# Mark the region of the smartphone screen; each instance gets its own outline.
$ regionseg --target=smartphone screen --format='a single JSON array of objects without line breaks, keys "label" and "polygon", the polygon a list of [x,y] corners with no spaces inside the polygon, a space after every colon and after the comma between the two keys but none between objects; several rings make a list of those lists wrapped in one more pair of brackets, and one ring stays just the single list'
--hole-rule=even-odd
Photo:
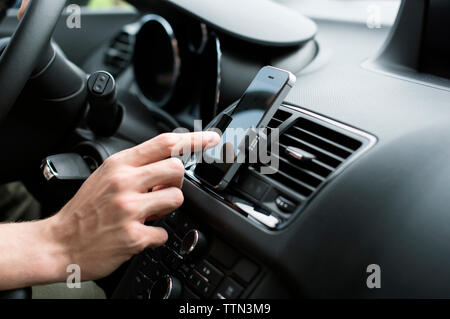
[{"label": "smartphone screen", "polygon": [[281,103],[275,105],[285,90],[287,94],[290,77],[290,72],[284,71],[270,67],[264,67],[258,74],[244,94],[232,114],[230,114],[231,120],[226,128],[222,133],[221,142],[215,147],[204,152],[203,157],[204,162],[197,164],[195,174],[200,178],[209,184],[214,186],[218,185],[230,169],[236,162],[242,150],[242,146],[248,131],[251,128],[265,127],[273,116]]}]

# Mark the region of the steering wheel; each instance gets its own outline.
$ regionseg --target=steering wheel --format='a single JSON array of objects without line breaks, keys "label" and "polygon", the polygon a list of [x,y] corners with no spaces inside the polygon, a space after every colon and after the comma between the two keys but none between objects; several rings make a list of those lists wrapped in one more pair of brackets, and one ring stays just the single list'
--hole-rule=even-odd
[{"label": "steering wheel", "polygon": [[36,0],[30,2],[28,8],[17,29],[11,39],[8,46],[0,57],[0,88],[1,92],[0,103],[0,123],[9,112],[20,95],[37,64],[40,56],[49,44],[57,22],[66,4],[66,0]]}]

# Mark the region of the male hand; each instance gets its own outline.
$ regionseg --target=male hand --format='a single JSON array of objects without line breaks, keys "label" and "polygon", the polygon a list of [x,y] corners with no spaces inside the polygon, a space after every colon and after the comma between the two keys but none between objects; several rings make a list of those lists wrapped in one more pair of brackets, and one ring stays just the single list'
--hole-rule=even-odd
[{"label": "male hand", "polygon": [[51,241],[60,245],[61,258],[57,261],[63,268],[59,270],[64,273],[67,266],[71,264],[80,265],[83,280],[93,280],[107,276],[134,255],[149,247],[157,247],[163,245],[167,240],[168,235],[164,229],[144,225],[146,221],[158,219],[180,207],[184,200],[181,189],[184,177],[184,167],[180,159],[168,157],[188,151],[198,151],[218,144],[220,137],[212,132],[186,134],[164,134],[141,145],[112,156],[89,178],[76,195],[59,213],[49,219]]}]

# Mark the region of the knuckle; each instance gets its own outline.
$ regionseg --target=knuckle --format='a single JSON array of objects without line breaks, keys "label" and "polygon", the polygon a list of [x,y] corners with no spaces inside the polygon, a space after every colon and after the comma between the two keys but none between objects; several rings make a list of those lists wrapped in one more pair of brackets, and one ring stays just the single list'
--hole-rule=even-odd
[{"label": "knuckle", "polygon": [[160,245],[164,245],[168,240],[168,233],[164,229],[160,229],[162,230],[155,232],[155,242]]},{"label": "knuckle", "polygon": [[185,170],[183,162],[178,158],[173,157],[168,160],[169,162],[169,167],[176,172],[184,175]]},{"label": "knuckle", "polygon": [[162,134],[158,137],[158,141],[163,145],[168,147],[172,147],[177,144],[178,139],[175,133],[165,133],[163,134]]},{"label": "knuckle", "polygon": [[118,154],[114,154],[105,160],[103,164],[106,168],[110,168],[114,167],[118,164],[119,160],[119,156]]},{"label": "knuckle", "polygon": [[118,174],[113,174],[115,175],[111,175],[108,180],[109,185],[112,189],[117,191],[122,189],[123,181],[123,180],[122,176]]},{"label": "knuckle", "polygon": [[131,213],[133,212],[130,201],[126,196],[116,196],[116,197],[113,201],[113,205],[116,210],[127,213]]},{"label": "knuckle", "polygon": [[168,235],[167,231],[162,228],[155,228],[151,230],[151,241],[150,246],[153,247],[158,247],[164,245],[168,240]]},{"label": "knuckle", "polygon": [[169,150],[171,154],[173,154],[179,141],[179,137],[177,134],[173,133],[164,133],[158,137],[158,141],[159,141],[161,145]]},{"label": "knuckle", "polygon": [[170,197],[172,201],[172,207],[177,208],[181,206],[184,202],[184,197],[183,193],[180,189],[176,188],[173,188],[171,192],[171,196]]},{"label": "knuckle", "polygon": [[145,239],[140,231],[138,231],[137,227],[133,224],[129,224],[124,228],[125,235],[124,235],[126,239],[129,244],[131,250],[133,250],[133,253],[138,253],[146,248],[145,245],[146,247]]}]

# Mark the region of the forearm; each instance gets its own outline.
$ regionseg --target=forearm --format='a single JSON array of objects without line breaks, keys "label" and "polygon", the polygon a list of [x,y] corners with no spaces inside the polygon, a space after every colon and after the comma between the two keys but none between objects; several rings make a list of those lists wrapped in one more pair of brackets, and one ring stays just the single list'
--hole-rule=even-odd
[{"label": "forearm", "polygon": [[36,285],[64,281],[66,276],[65,253],[63,246],[54,239],[54,219],[48,219],[42,221],[25,223],[7,224],[0,224],[0,290],[7,290],[14,289]]}]

